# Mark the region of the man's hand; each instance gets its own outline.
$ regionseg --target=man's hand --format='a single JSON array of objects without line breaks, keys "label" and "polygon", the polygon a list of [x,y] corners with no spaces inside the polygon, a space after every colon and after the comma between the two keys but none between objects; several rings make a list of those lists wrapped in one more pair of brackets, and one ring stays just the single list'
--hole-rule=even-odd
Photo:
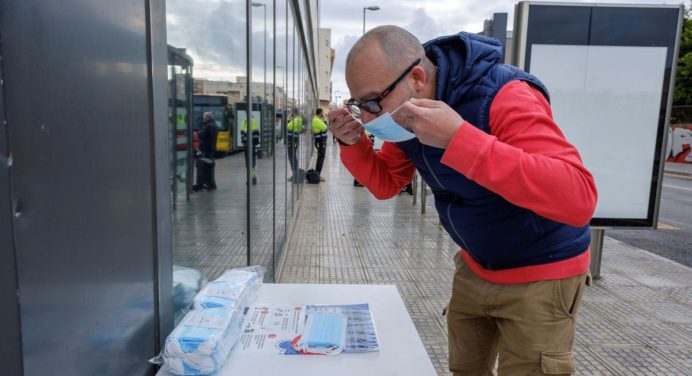
[{"label": "man's hand", "polygon": [[353,145],[358,142],[363,131],[362,125],[354,119],[346,108],[338,108],[340,109],[333,110],[328,113],[329,123],[330,123],[329,127],[336,138],[346,145]]},{"label": "man's hand", "polygon": [[443,149],[447,147],[453,136],[464,121],[461,116],[444,102],[425,99],[412,99],[403,104],[392,116],[395,121],[402,126],[413,132],[419,140],[423,144]]}]

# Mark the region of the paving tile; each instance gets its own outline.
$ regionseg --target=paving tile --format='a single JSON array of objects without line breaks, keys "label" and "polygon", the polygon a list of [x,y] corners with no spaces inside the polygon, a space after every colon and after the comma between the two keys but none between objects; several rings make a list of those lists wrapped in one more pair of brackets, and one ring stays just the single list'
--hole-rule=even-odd
[{"label": "paving tile", "polygon": [[[414,206],[411,195],[401,195],[382,201],[375,199],[365,188],[353,187],[351,176],[338,159],[338,148],[328,148],[323,174],[327,181],[318,185],[306,185],[301,188],[303,197],[294,211],[297,215],[286,230],[293,235],[286,240],[285,259],[279,282],[286,283],[392,284],[396,286],[416,327],[435,368],[440,375],[449,375],[446,320],[440,312],[449,299],[454,269],[452,257],[459,249],[440,226],[431,194],[426,196],[427,212],[421,215],[421,202]],[[585,291],[583,304],[577,317],[577,332],[574,350],[578,375],[675,375],[692,374],[692,270],[606,237],[601,278]],[[225,188],[213,193],[194,195],[191,203],[179,202],[174,217],[174,261],[178,264],[202,269],[207,276],[216,276],[227,268],[245,265],[245,217],[236,215],[245,211],[244,182],[226,182]],[[271,199],[271,185],[260,185],[253,201],[255,216],[253,223],[253,259],[271,264]],[[229,159],[219,161],[219,174],[223,176],[234,169],[245,168],[242,161]],[[277,201],[277,210],[292,209]]]}]

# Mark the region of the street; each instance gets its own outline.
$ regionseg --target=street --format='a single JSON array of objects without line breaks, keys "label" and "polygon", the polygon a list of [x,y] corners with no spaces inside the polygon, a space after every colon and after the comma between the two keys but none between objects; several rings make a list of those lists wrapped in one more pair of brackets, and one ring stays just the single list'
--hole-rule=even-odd
[{"label": "street", "polygon": [[692,177],[688,177],[666,174],[663,181],[658,226],[658,230],[606,230],[606,235],[634,246],[650,251],[667,258],[692,267],[692,251],[689,246],[692,242]]}]

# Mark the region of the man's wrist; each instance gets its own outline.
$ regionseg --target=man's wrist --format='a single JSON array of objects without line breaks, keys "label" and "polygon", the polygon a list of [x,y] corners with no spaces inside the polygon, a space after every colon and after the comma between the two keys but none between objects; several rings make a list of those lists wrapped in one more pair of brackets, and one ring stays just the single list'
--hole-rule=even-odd
[{"label": "man's wrist", "polygon": [[357,144],[360,140],[359,138],[356,142],[352,143],[354,144],[349,144],[345,143],[338,138],[336,138],[337,141],[340,145],[345,146],[353,146]]}]

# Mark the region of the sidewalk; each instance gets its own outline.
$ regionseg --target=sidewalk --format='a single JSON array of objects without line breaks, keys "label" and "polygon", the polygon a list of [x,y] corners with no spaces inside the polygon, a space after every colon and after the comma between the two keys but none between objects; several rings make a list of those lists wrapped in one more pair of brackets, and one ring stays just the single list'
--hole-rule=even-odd
[{"label": "sidewalk", "polygon": [[692,176],[692,164],[686,163],[677,163],[665,162],[665,173],[676,175]]},{"label": "sidewalk", "polygon": [[[318,185],[305,185],[303,204],[287,249],[286,259],[280,282],[297,283],[393,284],[397,286],[433,363],[441,375],[447,375],[447,339],[446,323],[440,312],[449,299],[453,269],[452,255],[459,250],[439,224],[431,196],[427,195],[427,214],[420,214],[420,203],[413,207],[411,195],[402,195],[386,201],[378,201],[363,188],[353,187],[351,176],[339,161],[338,148],[330,143],[323,173],[327,181]],[[603,254],[602,277],[586,293],[579,315],[575,353],[579,375],[686,375],[692,370],[692,270],[686,267],[650,253],[606,237]]]}]

